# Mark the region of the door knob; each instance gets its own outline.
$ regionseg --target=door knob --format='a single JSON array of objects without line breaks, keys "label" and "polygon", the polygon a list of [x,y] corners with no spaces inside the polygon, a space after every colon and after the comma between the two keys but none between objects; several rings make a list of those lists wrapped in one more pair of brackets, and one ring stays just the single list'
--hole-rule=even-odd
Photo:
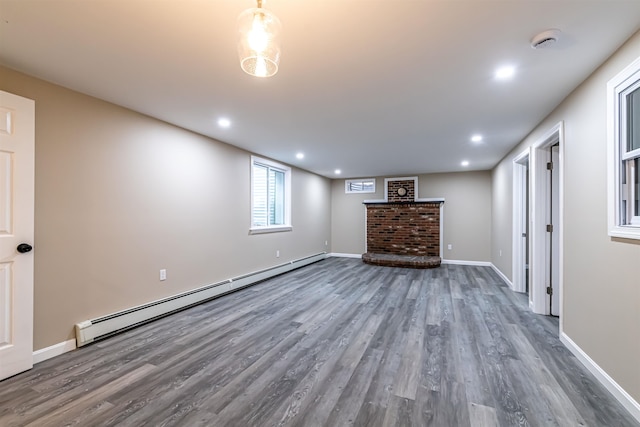
[{"label": "door knob", "polygon": [[22,243],[17,246],[17,251],[20,253],[25,253],[30,252],[33,248],[32,246],[26,243]]}]

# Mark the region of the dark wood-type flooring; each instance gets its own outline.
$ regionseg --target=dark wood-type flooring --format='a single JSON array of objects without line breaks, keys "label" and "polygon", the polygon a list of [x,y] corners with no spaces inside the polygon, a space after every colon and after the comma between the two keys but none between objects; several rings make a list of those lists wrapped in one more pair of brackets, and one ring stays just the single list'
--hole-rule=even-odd
[{"label": "dark wood-type flooring", "polygon": [[371,266],[354,259],[331,258],[38,364],[30,371],[0,382],[0,426],[9,426],[379,426],[639,426],[559,341],[557,319],[531,314],[525,295],[513,293],[489,267],[449,265],[423,270]]}]

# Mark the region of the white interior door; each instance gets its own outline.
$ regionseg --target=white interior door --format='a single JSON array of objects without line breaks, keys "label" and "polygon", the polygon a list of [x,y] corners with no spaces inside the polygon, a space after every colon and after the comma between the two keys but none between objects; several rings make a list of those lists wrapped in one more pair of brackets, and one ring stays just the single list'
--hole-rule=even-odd
[{"label": "white interior door", "polygon": [[31,100],[2,91],[0,91],[0,380],[29,369],[33,366],[33,253],[32,249],[34,234],[34,162],[35,140],[35,103]]}]

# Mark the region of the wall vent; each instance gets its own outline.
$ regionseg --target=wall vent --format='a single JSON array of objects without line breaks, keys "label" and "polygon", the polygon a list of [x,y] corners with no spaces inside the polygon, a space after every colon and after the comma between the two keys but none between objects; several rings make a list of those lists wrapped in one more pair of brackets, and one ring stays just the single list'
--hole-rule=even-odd
[{"label": "wall vent", "polygon": [[548,48],[554,45],[558,42],[560,35],[560,30],[555,29],[551,29],[540,33],[534,37],[531,41],[531,48],[536,49]]}]

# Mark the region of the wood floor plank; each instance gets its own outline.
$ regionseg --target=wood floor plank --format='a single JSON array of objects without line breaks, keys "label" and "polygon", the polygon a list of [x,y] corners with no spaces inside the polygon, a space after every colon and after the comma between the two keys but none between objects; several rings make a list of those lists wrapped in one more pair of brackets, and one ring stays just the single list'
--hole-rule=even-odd
[{"label": "wood floor plank", "polygon": [[428,297],[428,303],[426,323],[430,325],[438,325],[443,317],[442,311],[443,307],[439,304],[439,300],[442,293],[448,291],[445,288],[444,279],[440,278],[436,278],[431,280],[430,280],[424,285],[430,289]]},{"label": "wood floor plank", "polygon": [[359,364],[376,331],[379,327],[383,317],[376,315],[372,315],[367,320],[365,324],[344,352],[344,356],[338,361],[335,368],[324,383],[324,388],[317,393],[314,406],[307,409],[301,421],[302,425],[325,425],[327,419],[330,415],[348,382],[351,378],[356,368]]},{"label": "wood floor plank", "polygon": [[393,393],[393,385],[395,381],[395,374],[398,370],[402,359],[401,345],[403,341],[403,335],[397,331],[403,328],[404,323],[408,324],[409,320],[402,312],[393,307],[388,307],[382,323],[385,327],[379,329],[371,344],[372,348],[383,351],[383,356],[366,393],[364,400],[365,404],[361,407],[354,424],[366,426],[370,425],[375,426],[381,425],[385,417],[387,405]]},{"label": "wood floor plank", "polygon": [[439,391],[433,391],[429,392],[432,398],[435,402],[433,419],[429,425],[434,426],[442,426],[449,425],[459,427],[470,427],[470,417],[464,384],[452,382],[443,381]]},{"label": "wood floor plank", "polygon": [[506,325],[509,329],[511,340],[521,360],[519,364],[515,361],[506,365],[507,369],[512,369],[515,380],[526,393],[539,395],[539,399],[533,400],[528,405],[533,408],[534,415],[543,423],[550,426],[555,425],[586,425],[585,421],[575,408],[555,379],[541,360],[536,350],[522,333],[518,325]]},{"label": "wood floor plank", "polygon": [[70,418],[69,414],[82,414],[85,410],[93,405],[99,405],[113,392],[129,386],[133,383],[141,381],[151,372],[158,368],[150,364],[146,364],[108,383],[73,400],[40,418],[26,425],[28,427],[36,426],[57,425],[61,424],[66,420]]},{"label": "wood floor plank", "polygon": [[461,285],[460,284],[456,278],[453,277],[449,279],[450,289],[450,294],[451,298],[461,299],[465,297],[464,296],[461,289]]},{"label": "wood floor plank", "polygon": [[371,351],[367,351],[358,365],[339,397],[338,400],[325,424],[333,426],[353,425],[360,409],[362,407],[366,391],[370,386],[375,371],[378,367],[381,359],[383,356],[383,351],[372,349]]},{"label": "wood floor plank", "polygon": [[469,327],[469,336],[478,350],[476,358],[483,368],[491,394],[494,399],[498,417],[501,423],[507,425],[527,425],[527,421],[519,401],[519,396],[515,394],[509,378],[500,362],[500,354],[487,325],[484,321],[484,316],[480,306],[480,301],[483,295],[478,287],[471,287],[465,291],[465,297],[468,298],[469,303],[465,312],[467,316],[465,327]]},{"label": "wood floor plank", "polygon": [[380,278],[375,279],[370,285],[366,287],[366,291],[362,295],[358,301],[358,303],[363,304],[367,304],[378,291],[379,291],[380,287],[384,284],[384,279]]},{"label": "wood floor plank", "polygon": [[474,403],[470,403],[469,406],[470,423],[471,427],[498,427],[499,425],[498,420],[496,414],[495,408],[485,406]]},{"label": "wood floor plank", "polygon": [[409,290],[407,294],[406,298],[411,299],[416,299],[419,293],[422,286],[422,281],[418,280],[412,280],[410,289]]},{"label": "wood floor plank", "polygon": [[420,328],[411,326],[409,330],[405,347],[404,346],[403,354],[393,388],[395,396],[408,399],[415,400],[418,387],[419,377],[416,373],[419,372],[422,365],[424,336],[424,330]]},{"label": "wood floor plank", "polygon": [[[332,357],[326,354],[336,348],[344,348],[344,344],[350,342],[349,336],[353,333],[354,326],[352,314],[359,313],[358,304],[349,304],[339,317],[340,320],[335,323],[324,322],[321,328],[305,332],[299,343],[291,349],[290,353],[283,357],[270,367],[269,371],[241,389],[246,392],[246,388],[261,390],[268,387],[278,389],[278,384],[282,384],[282,380],[272,383],[267,382],[278,372],[292,373],[291,363],[297,364],[297,369],[316,369],[319,359],[322,365]],[[218,402],[219,407],[216,412],[220,411],[221,417],[231,417],[246,416],[237,409],[238,402],[230,399],[234,394],[226,387],[219,392],[225,397]],[[289,387],[295,387],[296,383],[302,380],[302,375],[300,380],[293,379],[285,383]],[[366,319],[366,315],[362,314],[361,318]],[[256,408],[257,412],[261,408]],[[237,391],[237,382],[235,386]]]},{"label": "wood floor plank", "polygon": [[394,426],[479,427],[544,426],[640,427],[640,426],[558,339],[558,319],[530,313],[527,295],[512,292],[491,267],[450,265],[428,270],[371,266],[354,259],[331,258],[207,302],[36,365],[32,370],[0,382],[0,426],[51,426],[257,426]]},{"label": "wood floor plank", "polygon": [[384,419],[381,425],[384,427],[396,427],[409,426],[413,425],[412,417],[414,401],[413,400],[397,396],[392,396],[386,410]]},{"label": "wood floor plank", "polygon": [[321,399],[325,399],[324,390],[333,386],[331,373],[335,371],[336,366],[343,357],[350,343],[358,339],[358,335],[363,327],[366,334],[373,335],[373,331],[367,332],[368,327],[365,322],[373,320],[375,324],[379,324],[377,318],[371,319],[372,309],[365,311],[361,311],[361,315],[356,316],[340,335],[336,334],[336,339],[323,351],[321,356],[297,385],[296,389],[275,413],[279,425],[295,424],[304,414],[309,406]]}]

